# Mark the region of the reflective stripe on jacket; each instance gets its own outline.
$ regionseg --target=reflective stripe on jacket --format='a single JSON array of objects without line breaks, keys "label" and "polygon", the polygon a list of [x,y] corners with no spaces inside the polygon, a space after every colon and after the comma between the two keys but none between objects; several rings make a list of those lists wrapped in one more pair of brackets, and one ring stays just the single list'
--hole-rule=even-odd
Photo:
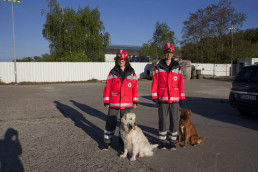
[{"label": "reflective stripe on jacket", "polygon": [[132,108],[133,104],[134,103],[138,103],[139,100],[138,95],[138,82],[137,77],[133,69],[129,68],[126,72],[125,77],[123,83],[122,81],[117,68],[113,68],[110,72],[108,76],[106,81],[106,85],[103,92],[103,96],[104,104],[108,103],[110,107],[119,108],[119,109]]},{"label": "reflective stripe on jacket", "polygon": [[166,102],[170,103],[175,102],[179,102],[179,100],[181,100],[185,99],[185,95],[183,77],[183,73],[182,69],[178,63],[178,62],[174,61],[170,70],[169,72],[169,70],[165,63],[165,60],[161,60],[155,67],[153,71],[153,76],[152,89],[151,94],[152,92],[152,99],[159,99],[159,102]]}]

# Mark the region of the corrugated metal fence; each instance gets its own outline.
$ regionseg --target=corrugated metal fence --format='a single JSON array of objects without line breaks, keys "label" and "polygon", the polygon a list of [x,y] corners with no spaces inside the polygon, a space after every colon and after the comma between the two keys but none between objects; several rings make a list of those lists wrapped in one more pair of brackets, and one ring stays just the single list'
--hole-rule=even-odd
[{"label": "corrugated metal fence", "polygon": [[[24,82],[66,82],[81,81],[85,81],[93,79],[102,80],[106,80],[107,76],[109,72],[114,66],[114,62],[17,62],[17,83]],[[229,70],[230,64],[218,64],[216,67],[216,64],[195,64],[196,68],[202,70],[202,74],[207,74],[215,76],[229,76]],[[15,82],[14,67],[14,62],[0,62],[0,82],[6,83],[10,83]],[[149,63],[130,63],[135,70],[137,76],[141,78],[147,77],[147,71],[153,66]]]},{"label": "corrugated metal fence", "polygon": [[214,64],[198,63],[192,63],[192,65],[194,65],[196,70],[201,70],[201,74],[208,76],[230,76],[231,64]]},{"label": "corrugated metal fence", "polygon": [[[114,62],[55,62],[17,62],[17,83],[24,82],[66,82],[81,81],[85,81],[93,79],[102,80],[106,80],[107,76],[110,71],[114,66]],[[0,82],[6,83],[10,83],[15,82],[14,67],[14,62],[0,62]],[[132,67],[134,68],[136,73],[138,77],[144,78],[147,74],[147,68],[152,65],[148,63],[131,63]]]}]

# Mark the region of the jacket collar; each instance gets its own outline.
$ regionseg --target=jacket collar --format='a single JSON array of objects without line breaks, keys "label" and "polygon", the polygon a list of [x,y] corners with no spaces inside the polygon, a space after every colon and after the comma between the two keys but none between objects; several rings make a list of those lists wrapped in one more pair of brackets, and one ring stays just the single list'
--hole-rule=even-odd
[{"label": "jacket collar", "polygon": [[[119,66],[115,66],[111,71],[111,73],[117,75],[121,80],[121,72],[122,72]],[[133,68],[131,67],[127,68],[125,70],[126,74],[125,72],[125,78],[130,75],[134,73],[135,73]]]},{"label": "jacket collar", "polygon": [[[163,68],[168,69],[168,66],[166,64],[166,59],[161,59],[159,63],[158,64],[159,66]],[[171,63],[173,63],[170,65],[175,66],[173,65],[178,65],[180,64],[176,61],[172,59]]]}]

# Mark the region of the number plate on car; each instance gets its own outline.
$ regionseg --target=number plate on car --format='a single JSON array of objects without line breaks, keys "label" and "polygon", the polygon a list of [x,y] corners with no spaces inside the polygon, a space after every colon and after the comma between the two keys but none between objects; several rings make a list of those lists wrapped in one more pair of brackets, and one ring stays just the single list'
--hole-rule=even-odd
[{"label": "number plate on car", "polygon": [[250,95],[240,95],[241,100],[242,99],[251,100],[256,100],[256,96]]}]

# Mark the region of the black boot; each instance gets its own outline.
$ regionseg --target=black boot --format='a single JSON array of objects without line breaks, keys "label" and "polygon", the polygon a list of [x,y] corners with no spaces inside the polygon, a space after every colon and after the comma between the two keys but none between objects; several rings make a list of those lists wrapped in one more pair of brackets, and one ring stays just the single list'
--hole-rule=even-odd
[{"label": "black boot", "polygon": [[158,148],[161,149],[166,149],[166,142],[164,141],[159,141],[159,145]]},{"label": "black boot", "polygon": [[108,150],[110,147],[110,143],[104,143],[103,146],[102,150]]},{"label": "black boot", "polygon": [[176,150],[176,143],[174,143],[170,141],[169,148],[169,149],[174,150]]}]

